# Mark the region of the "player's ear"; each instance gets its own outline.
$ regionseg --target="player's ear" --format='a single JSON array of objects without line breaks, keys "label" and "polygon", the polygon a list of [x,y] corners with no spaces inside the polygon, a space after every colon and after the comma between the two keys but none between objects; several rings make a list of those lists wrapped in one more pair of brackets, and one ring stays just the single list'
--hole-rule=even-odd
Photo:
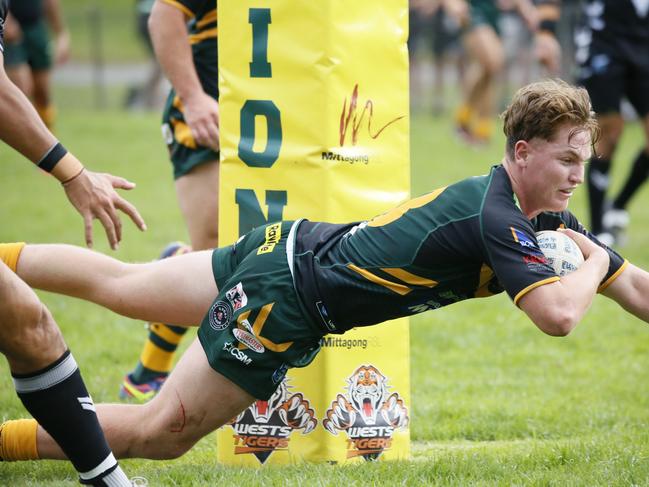
[{"label": "player's ear", "polygon": [[518,164],[526,165],[527,163],[530,151],[530,146],[528,142],[524,140],[518,140],[514,146],[514,161]]}]

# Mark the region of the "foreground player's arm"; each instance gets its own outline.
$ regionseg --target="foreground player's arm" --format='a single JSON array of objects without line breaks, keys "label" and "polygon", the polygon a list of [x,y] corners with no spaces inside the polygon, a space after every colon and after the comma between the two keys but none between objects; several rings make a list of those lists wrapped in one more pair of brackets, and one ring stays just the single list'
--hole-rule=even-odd
[{"label": "foreground player's arm", "polygon": [[190,11],[175,1],[173,5],[161,0],[157,0],[152,9],[148,24],[150,34],[156,56],[164,72],[170,81],[183,105],[185,119],[195,140],[199,145],[212,148],[215,152],[219,150],[219,119],[218,102],[204,92],[194,65],[190,43],[186,24]]},{"label": "foreground player's arm", "polygon": [[629,263],[621,273],[607,288],[602,291],[602,294],[614,300],[630,313],[643,320],[649,323],[649,273],[642,269]]},{"label": "foreground player's arm", "polygon": [[19,277],[32,287],[48,291],[75,297],[96,303],[128,317],[146,321],[167,323],[177,325],[194,326],[199,324],[217,293],[211,265],[211,251],[201,251],[143,264],[128,264],[102,254],[75,246],[53,244],[49,245],[25,245],[19,255],[15,269]]},{"label": "foreground player's arm", "polygon": [[563,277],[558,281],[538,286],[527,293],[518,301],[518,305],[543,332],[553,336],[565,336],[578,324],[590,306],[601,282],[605,276],[609,265],[609,258],[608,253],[585,236],[571,230],[566,230],[567,234],[577,243],[584,255],[585,261],[578,270]]},{"label": "foreground player's arm", "polygon": [[2,67],[4,57],[0,51],[0,138],[33,162],[52,173],[62,183],[68,199],[82,216],[84,221],[86,243],[92,247],[92,220],[97,217],[104,227],[111,247],[116,248],[121,239],[121,222],[117,209],[125,212],[142,231],[147,228],[136,208],[116,193],[115,188],[124,189],[131,189],[136,186],[123,178],[87,171],[76,157],[63,149],[41,120],[32,105],[22,92],[10,81]]}]

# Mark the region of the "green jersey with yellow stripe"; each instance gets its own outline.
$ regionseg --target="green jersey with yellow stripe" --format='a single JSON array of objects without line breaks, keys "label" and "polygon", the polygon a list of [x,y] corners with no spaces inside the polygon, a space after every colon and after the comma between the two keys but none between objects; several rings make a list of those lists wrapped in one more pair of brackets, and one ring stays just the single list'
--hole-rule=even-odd
[{"label": "green jersey with yellow stripe", "polygon": [[302,221],[298,228],[295,240],[293,271],[296,289],[306,312],[329,333],[341,333],[352,327],[368,325],[441,307],[465,299],[490,296],[505,290],[516,303],[525,294],[536,287],[559,279],[538,246],[535,232],[567,227],[583,233],[606,249],[610,256],[610,266],[601,288],[612,282],[626,262],[619,254],[598,242],[569,211],[558,213],[542,213],[531,221],[523,214],[517,204],[508,175],[502,165],[497,165],[486,175],[467,179],[412,200],[367,222],[343,225]]},{"label": "green jersey with yellow stripe", "polygon": [[217,23],[217,0],[161,0],[183,11],[189,20],[188,25],[189,38],[192,48],[193,59],[198,76],[205,92],[214,98],[218,98],[218,72]]}]

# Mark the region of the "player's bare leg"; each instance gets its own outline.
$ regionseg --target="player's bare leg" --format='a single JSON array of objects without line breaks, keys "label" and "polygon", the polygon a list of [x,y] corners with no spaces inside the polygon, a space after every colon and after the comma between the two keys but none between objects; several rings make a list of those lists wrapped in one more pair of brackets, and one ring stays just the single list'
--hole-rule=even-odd
[{"label": "player's bare leg", "polygon": [[218,203],[219,169],[218,161],[211,161],[196,167],[187,174],[177,179],[175,184],[180,208],[187,226],[191,245],[194,250],[212,249],[218,246]]},{"label": "player's bare leg", "polygon": [[[212,160],[194,167],[187,173],[177,179],[175,185],[180,208],[187,226],[192,250],[212,249],[218,246],[218,200],[219,166],[217,160]],[[142,402],[150,400],[158,391],[172,369],[176,351],[187,329],[163,323],[149,323],[149,331],[135,368],[125,375],[119,390],[120,399]],[[160,258],[165,258],[171,253],[185,253],[188,248],[178,243],[168,245]]]},{"label": "player's bare leg", "polygon": [[[109,404],[97,405],[97,412],[109,443],[118,458],[134,457],[156,459],[176,458],[186,452],[202,437],[229,421],[253,402],[253,397],[211,368],[199,340],[195,339],[172,372],[157,396],[148,403],[141,405]],[[40,458],[61,459],[65,458],[58,446],[39,426],[37,439]]]},{"label": "player's bare leg", "polygon": [[33,287],[94,302],[122,315],[140,320],[164,322],[187,326],[198,326],[218,291],[212,273],[210,251],[194,252],[167,259],[141,264],[128,264],[94,251],[69,245],[48,244],[44,245],[25,245],[18,261],[17,274],[28,284]]},{"label": "player's bare leg", "polygon": [[[17,394],[27,410],[51,432],[69,455],[82,480],[94,484],[121,486],[130,484],[111,453],[92,408],[92,402],[73,357],[68,350],[58,327],[50,313],[27,284],[19,278],[4,262],[0,262],[0,350],[7,357]],[[16,443],[6,438],[9,429],[25,431],[23,423],[14,422],[10,428],[0,425],[0,460],[13,460],[10,455],[16,451]],[[35,431],[29,426],[26,431]]]},{"label": "player's bare leg", "polygon": [[495,83],[504,66],[504,53],[502,43],[496,32],[488,25],[480,25],[467,34],[464,43],[470,58],[475,64],[468,77],[467,84],[467,92],[465,106],[470,113],[471,119],[465,122],[468,126],[468,130],[476,142],[484,142],[488,140],[491,134],[495,109]]}]

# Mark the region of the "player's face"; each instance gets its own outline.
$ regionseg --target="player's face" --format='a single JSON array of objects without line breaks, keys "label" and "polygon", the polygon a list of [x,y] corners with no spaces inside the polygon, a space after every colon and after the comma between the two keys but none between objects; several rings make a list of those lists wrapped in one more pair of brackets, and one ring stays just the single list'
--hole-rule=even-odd
[{"label": "player's face", "polygon": [[574,191],[584,180],[585,163],[591,156],[591,139],[589,131],[581,130],[574,133],[574,126],[566,125],[560,129],[552,140],[533,139],[529,142],[527,167],[525,173],[525,183],[530,206],[538,211],[552,211],[557,212],[565,210]]}]

